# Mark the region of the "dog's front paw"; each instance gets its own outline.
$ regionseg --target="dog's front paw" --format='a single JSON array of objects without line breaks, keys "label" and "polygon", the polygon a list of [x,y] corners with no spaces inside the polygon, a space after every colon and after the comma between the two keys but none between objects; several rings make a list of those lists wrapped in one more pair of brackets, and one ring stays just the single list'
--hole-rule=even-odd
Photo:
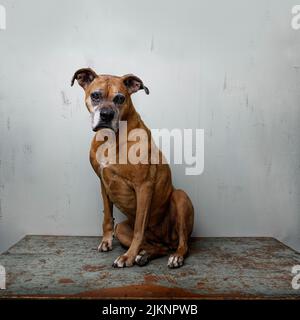
[{"label": "dog's front paw", "polygon": [[112,250],[112,238],[103,238],[98,247],[98,251],[101,252],[106,252]]},{"label": "dog's front paw", "polygon": [[175,253],[175,254],[170,255],[170,257],[169,257],[167,266],[170,268],[178,268],[182,266],[184,262],[184,260],[183,256],[179,255]]},{"label": "dog's front paw", "polygon": [[112,266],[116,268],[130,267],[133,266],[134,262],[134,258],[131,258],[125,254],[120,256],[114,261],[114,262]]}]

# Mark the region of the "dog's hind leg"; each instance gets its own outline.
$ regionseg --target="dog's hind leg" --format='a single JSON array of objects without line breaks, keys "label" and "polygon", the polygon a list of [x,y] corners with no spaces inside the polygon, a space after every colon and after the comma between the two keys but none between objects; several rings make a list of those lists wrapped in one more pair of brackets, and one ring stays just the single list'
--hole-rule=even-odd
[{"label": "dog's hind leg", "polygon": [[153,245],[148,243],[144,243],[141,248],[140,252],[139,253],[136,257],[135,259],[135,263],[140,266],[143,266],[147,264],[150,260],[167,255],[169,251],[169,249],[165,246],[158,244]]},{"label": "dog's hind leg", "polygon": [[175,224],[175,230],[173,230],[173,234],[174,242],[178,245],[176,252],[170,255],[168,262],[168,268],[174,268],[180,267],[183,265],[184,259],[188,252],[188,244],[189,238],[192,232],[193,227],[194,215],[194,210],[191,201],[185,192],[181,190],[174,190],[171,197],[170,210],[170,216],[171,220],[169,223]]},{"label": "dog's hind leg", "polygon": [[[138,255],[136,256],[135,263],[140,266],[144,266],[152,259],[166,255],[169,251],[168,247],[158,244],[149,244],[148,242],[144,241],[142,245]],[[130,247],[133,237],[133,229],[127,220],[116,225],[115,230],[115,235],[120,242],[122,246],[126,248]],[[147,230],[146,232],[146,238],[147,236]]]}]

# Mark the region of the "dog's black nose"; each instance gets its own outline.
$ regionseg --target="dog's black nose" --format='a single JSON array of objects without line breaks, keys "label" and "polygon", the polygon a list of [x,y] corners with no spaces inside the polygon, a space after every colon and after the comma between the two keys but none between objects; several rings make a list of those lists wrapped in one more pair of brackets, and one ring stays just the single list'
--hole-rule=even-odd
[{"label": "dog's black nose", "polygon": [[114,116],[114,111],[110,108],[102,108],[100,112],[100,116],[102,121],[108,122],[112,120]]}]

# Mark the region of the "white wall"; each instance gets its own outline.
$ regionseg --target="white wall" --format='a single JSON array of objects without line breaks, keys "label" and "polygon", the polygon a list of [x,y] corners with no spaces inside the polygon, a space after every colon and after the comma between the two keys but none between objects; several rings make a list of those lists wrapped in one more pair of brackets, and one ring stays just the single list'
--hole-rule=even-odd
[{"label": "white wall", "polygon": [[0,226],[0,250],[4,250],[26,233],[39,234],[100,235],[101,218],[98,181],[89,164],[88,156],[91,134],[89,116],[83,104],[83,93],[80,87],[70,87],[70,79],[76,69],[89,66],[101,73],[117,74],[134,73],[142,78],[151,91],[149,97],[139,92],[134,98],[135,105],[150,128],[205,128],[205,172],[200,176],[185,176],[183,166],[172,167],[175,185],[188,191],[194,203],[196,214],[194,236],[273,236],[300,249],[300,178],[299,108],[300,92],[300,32],[290,27],[292,1],[272,0],[183,1],[93,0],[80,1],[62,0],[41,1],[1,0],[7,11],[7,31],[0,31],[0,193],[1,203]]}]

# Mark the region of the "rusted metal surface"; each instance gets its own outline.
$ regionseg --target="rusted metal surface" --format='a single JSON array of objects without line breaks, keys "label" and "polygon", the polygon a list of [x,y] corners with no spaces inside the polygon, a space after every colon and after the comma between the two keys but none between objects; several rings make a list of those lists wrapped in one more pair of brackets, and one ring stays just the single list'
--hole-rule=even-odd
[{"label": "rusted metal surface", "polygon": [[96,237],[34,236],[27,236],[0,257],[0,264],[6,268],[7,276],[7,290],[0,290],[0,298],[18,297],[51,298],[119,298],[139,297],[156,298],[216,298],[220,299],[233,298],[300,298],[300,290],[294,290],[291,285],[292,276],[291,269],[294,265],[300,264],[300,254],[272,238],[206,238],[194,239],[191,244],[190,256],[186,260],[183,268],[171,270],[167,268],[167,257],[154,260],[144,267],[135,266],[131,268],[117,269],[112,268],[112,261],[125,250],[115,240],[113,251],[106,253],[98,253],[96,249],[100,239]]}]

